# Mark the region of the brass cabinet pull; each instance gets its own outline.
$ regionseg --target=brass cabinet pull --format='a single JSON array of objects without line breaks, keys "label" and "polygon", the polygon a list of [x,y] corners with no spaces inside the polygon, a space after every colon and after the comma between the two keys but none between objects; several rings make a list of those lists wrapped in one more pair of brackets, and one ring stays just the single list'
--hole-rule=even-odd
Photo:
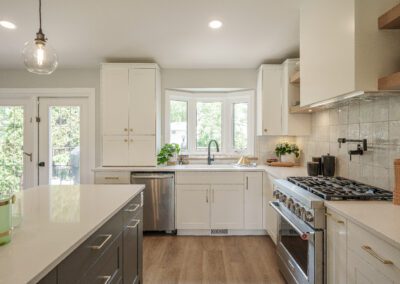
[{"label": "brass cabinet pull", "polygon": [[90,246],[88,247],[94,250],[99,250],[109,241],[112,236],[112,234],[103,234],[98,236],[103,237],[104,237],[104,238],[103,242],[99,245]]},{"label": "brass cabinet pull", "polygon": [[249,180],[247,176],[246,178],[246,190],[250,189],[249,188]]},{"label": "brass cabinet pull", "polygon": [[134,219],[131,220],[136,222],[135,223],[134,225],[127,225],[126,227],[130,229],[135,229],[138,225],[140,222],[140,220]]},{"label": "brass cabinet pull", "polygon": [[132,210],[132,208],[128,208],[123,211],[127,212],[135,212],[140,206],[140,204],[135,204],[135,206]]},{"label": "brass cabinet pull", "polygon": [[104,283],[105,284],[111,283],[110,282],[110,281],[112,277],[111,275],[106,275],[108,276],[98,276],[98,279],[105,280]]},{"label": "brass cabinet pull", "polygon": [[333,215],[329,213],[325,213],[325,216],[332,218],[333,220],[339,224],[344,224],[345,222],[336,218],[332,216]]},{"label": "brass cabinet pull", "polygon": [[208,198],[208,190],[206,193],[206,203],[210,202],[209,201]]},{"label": "brass cabinet pull", "polygon": [[119,180],[119,177],[106,177],[103,179],[108,180]]},{"label": "brass cabinet pull", "polygon": [[390,260],[387,260],[378,255],[370,246],[364,245],[360,247],[362,248],[362,249],[378,260],[382,263],[385,264],[392,264],[394,263]]}]

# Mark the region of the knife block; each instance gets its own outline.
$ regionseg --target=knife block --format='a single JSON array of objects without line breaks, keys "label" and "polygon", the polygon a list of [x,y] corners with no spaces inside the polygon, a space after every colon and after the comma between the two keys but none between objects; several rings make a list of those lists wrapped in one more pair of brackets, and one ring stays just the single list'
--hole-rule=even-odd
[{"label": "knife block", "polygon": [[393,194],[393,204],[398,205],[400,205],[400,159],[396,159],[395,161],[394,159],[395,182],[395,186]]}]

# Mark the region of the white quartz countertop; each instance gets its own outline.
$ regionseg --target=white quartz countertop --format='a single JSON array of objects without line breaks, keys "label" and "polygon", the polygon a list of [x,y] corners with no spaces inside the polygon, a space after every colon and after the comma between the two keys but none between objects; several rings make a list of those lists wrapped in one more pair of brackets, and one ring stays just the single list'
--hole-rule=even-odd
[{"label": "white quartz countertop", "polygon": [[76,248],[115,214],[143,189],[144,185],[87,185],[67,186],[43,186],[24,190],[22,198],[23,218],[21,225],[13,231],[12,242],[0,247],[0,283],[14,284],[23,283],[35,283],[48,273]]},{"label": "white quartz countertop", "polygon": [[149,172],[153,171],[166,172],[189,171],[251,171],[266,172],[270,174],[276,178],[285,178],[289,176],[307,176],[307,172],[305,167],[273,167],[265,165],[258,165],[255,167],[241,167],[231,164],[215,164],[211,165],[203,164],[190,164],[188,165],[165,166],[149,167],[99,167],[93,170],[96,172],[106,171],[110,172],[115,171],[127,171],[131,172],[138,171],[142,171]]},{"label": "white quartz countertop", "polygon": [[400,206],[393,205],[393,203],[388,201],[328,201],[324,204],[330,209],[345,217],[349,220],[374,234],[378,237],[386,241],[400,250]]}]

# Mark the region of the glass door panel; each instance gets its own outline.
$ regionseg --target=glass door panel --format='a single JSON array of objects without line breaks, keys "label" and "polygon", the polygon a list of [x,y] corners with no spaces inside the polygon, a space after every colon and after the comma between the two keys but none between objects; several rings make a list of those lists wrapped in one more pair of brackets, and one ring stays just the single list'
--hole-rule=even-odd
[{"label": "glass door panel", "polygon": [[49,137],[50,141],[49,146],[49,183],[53,185],[70,184],[80,184],[80,106],[49,106]]},{"label": "glass door panel", "polygon": [[0,195],[7,193],[10,193],[18,191],[23,187],[24,180],[23,176],[24,166],[23,148],[24,144],[24,106],[6,106],[2,105],[0,108]]},{"label": "glass door panel", "polygon": [[82,183],[89,183],[87,177],[90,170],[88,163],[88,141],[87,100],[80,98],[39,98],[39,113],[41,120],[39,127],[39,184],[62,185],[70,185]]}]

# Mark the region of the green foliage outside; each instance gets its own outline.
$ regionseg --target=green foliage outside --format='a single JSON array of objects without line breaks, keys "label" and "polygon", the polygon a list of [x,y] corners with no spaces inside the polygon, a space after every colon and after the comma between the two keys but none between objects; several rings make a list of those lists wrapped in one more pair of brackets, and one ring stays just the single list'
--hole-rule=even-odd
[{"label": "green foliage outside", "polygon": [[176,122],[186,122],[187,120],[187,102],[183,101],[176,101],[172,100],[170,103],[170,121],[171,123]]},{"label": "green foliage outside", "polygon": [[197,149],[207,148],[208,144],[210,140],[215,139],[221,147],[222,121],[221,117],[222,113],[222,102],[198,102],[197,105]]},{"label": "green foliage outside", "polygon": [[171,157],[173,157],[174,153],[179,154],[180,150],[180,146],[177,144],[173,143],[171,144],[165,144],[162,148],[157,156],[157,161],[158,165],[161,165],[167,163]]},{"label": "green foliage outside", "polygon": [[234,148],[238,150],[242,150],[247,149],[248,139],[248,104],[246,103],[237,103],[235,104],[234,105],[234,122],[233,120],[234,133],[233,140]]},{"label": "green foliage outside", "polygon": [[73,162],[71,159],[71,152],[75,149],[80,146],[80,108],[77,106],[54,106],[50,108],[50,127],[51,139],[52,161],[52,169],[53,173],[52,176],[58,178],[60,182],[66,180],[72,182],[74,174],[72,171]]},{"label": "green foliage outside", "polygon": [[281,143],[276,145],[275,152],[278,157],[282,156],[280,155],[291,154],[295,154],[296,158],[298,158],[300,154],[300,151],[297,145],[295,144],[290,144],[286,142],[285,143]]},{"label": "green foliage outside", "polygon": [[0,195],[19,191],[22,185],[23,163],[23,108],[15,106],[1,106],[0,109]]}]

